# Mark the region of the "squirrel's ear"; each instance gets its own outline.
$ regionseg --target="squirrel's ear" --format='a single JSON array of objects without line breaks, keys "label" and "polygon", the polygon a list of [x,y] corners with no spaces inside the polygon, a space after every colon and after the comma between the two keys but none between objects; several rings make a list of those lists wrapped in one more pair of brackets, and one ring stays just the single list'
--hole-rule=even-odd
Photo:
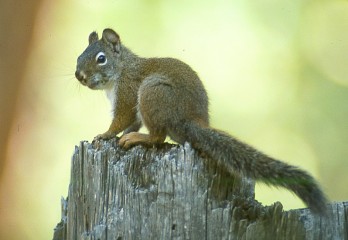
[{"label": "squirrel's ear", "polygon": [[104,29],[102,37],[103,41],[111,46],[112,46],[113,50],[118,53],[120,52],[120,38],[119,36],[114,30],[110,29],[106,28],[108,29]]},{"label": "squirrel's ear", "polygon": [[89,36],[89,45],[99,40],[99,38],[97,32],[93,31],[95,32],[92,32]]}]

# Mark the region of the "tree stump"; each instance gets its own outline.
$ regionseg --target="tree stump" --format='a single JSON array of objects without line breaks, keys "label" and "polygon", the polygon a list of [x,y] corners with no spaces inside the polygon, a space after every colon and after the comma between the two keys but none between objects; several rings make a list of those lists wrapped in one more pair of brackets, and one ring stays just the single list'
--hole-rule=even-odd
[{"label": "tree stump", "polygon": [[167,144],[154,148],[148,148],[137,146],[127,151],[119,148],[116,139],[92,144],[83,141],[76,147],[72,159],[71,180],[67,199],[62,198],[62,218],[54,230],[54,240],[91,239],[95,240],[158,239],[262,239],[348,239],[348,202],[331,204],[328,216],[323,217],[312,215],[308,208],[284,212],[280,203],[265,207],[254,199],[254,184],[252,180],[228,173],[212,159],[201,156],[187,144],[183,146]]}]

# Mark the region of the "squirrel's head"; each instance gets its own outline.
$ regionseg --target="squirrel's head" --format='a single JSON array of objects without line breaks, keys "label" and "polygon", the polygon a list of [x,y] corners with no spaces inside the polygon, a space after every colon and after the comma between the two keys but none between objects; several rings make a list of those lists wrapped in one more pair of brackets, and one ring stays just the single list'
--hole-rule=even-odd
[{"label": "squirrel's head", "polygon": [[109,89],[119,76],[121,63],[120,65],[121,45],[119,35],[115,31],[111,29],[104,29],[101,40],[96,32],[92,32],[89,36],[89,45],[82,54],[78,57],[77,61],[77,65],[75,75],[78,80],[84,85],[92,89]]}]

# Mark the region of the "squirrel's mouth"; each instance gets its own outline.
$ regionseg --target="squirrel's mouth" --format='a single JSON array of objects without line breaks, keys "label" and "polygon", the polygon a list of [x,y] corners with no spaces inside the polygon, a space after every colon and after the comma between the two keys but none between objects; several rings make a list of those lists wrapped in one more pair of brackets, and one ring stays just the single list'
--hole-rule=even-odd
[{"label": "squirrel's mouth", "polygon": [[94,90],[99,89],[99,82],[92,82],[84,84],[85,85],[91,89]]},{"label": "squirrel's mouth", "polygon": [[99,86],[104,84],[103,81],[98,81],[97,79],[88,77],[86,73],[84,71],[76,70],[75,75],[78,80],[81,84],[90,88],[91,89],[98,89],[101,87]]},{"label": "squirrel's mouth", "polygon": [[85,86],[89,87],[91,89],[96,89],[98,85],[98,82],[92,82],[88,81],[85,79],[81,80],[80,79],[80,83]]},{"label": "squirrel's mouth", "polygon": [[84,85],[88,87],[93,90],[102,90],[106,89],[107,81],[89,81],[85,83],[81,83]]},{"label": "squirrel's mouth", "polygon": [[85,83],[81,83],[83,84],[91,89],[96,90],[103,90],[107,89],[110,83],[109,79],[105,78],[102,78],[94,77],[92,78],[86,79]]}]

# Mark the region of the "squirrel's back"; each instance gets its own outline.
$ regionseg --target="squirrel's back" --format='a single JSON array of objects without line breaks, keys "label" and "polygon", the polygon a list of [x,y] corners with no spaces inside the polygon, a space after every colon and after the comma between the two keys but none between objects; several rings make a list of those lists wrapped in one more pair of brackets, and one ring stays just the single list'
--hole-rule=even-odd
[{"label": "squirrel's back", "polygon": [[[170,132],[171,126],[175,126],[186,120],[193,120],[198,121],[207,126],[209,125],[208,102],[208,97],[205,89],[197,74],[192,69],[189,65],[179,60],[171,58],[149,58],[144,61],[143,66],[145,74],[145,78],[140,86],[138,93],[138,108],[144,123],[149,128],[148,123],[152,122],[169,132],[167,134],[177,142],[183,142],[176,138],[174,132]],[[156,69],[155,73],[152,69]]]}]

